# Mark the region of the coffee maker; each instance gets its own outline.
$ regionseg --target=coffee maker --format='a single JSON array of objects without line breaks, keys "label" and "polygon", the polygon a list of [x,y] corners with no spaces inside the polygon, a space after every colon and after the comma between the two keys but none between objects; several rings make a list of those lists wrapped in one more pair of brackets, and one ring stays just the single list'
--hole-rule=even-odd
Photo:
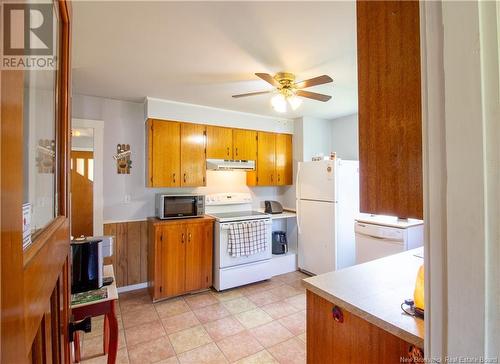
[{"label": "coffee maker", "polygon": [[274,231],[272,234],[272,254],[278,255],[281,254],[286,254],[288,251],[288,247],[286,233],[285,231]]}]

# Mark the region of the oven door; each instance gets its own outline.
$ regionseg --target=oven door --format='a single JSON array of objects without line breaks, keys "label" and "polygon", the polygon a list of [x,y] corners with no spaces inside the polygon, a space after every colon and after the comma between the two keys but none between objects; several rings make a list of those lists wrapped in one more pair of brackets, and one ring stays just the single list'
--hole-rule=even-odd
[{"label": "oven door", "polygon": [[[228,254],[228,238],[230,225],[238,222],[216,223],[217,235],[218,250],[220,258],[218,260],[219,268],[224,268],[251,263],[264,260],[271,259],[272,255],[272,236],[271,219],[264,219],[267,227],[266,234],[266,249],[263,251],[249,256],[233,257]],[[253,220],[245,220],[249,222]]]},{"label": "oven door", "polygon": [[163,197],[163,218],[166,219],[180,218],[191,217],[199,216],[198,201],[198,196],[172,196],[167,195]]}]

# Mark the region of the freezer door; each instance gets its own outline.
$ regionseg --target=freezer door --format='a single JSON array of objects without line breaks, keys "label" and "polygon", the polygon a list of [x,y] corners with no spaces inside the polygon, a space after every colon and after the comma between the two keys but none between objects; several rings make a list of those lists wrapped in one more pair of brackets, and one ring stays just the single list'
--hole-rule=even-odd
[{"label": "freezer door", "polygon": [[297,179],[297,198],[299,199],[335,202],[335,169],[336,161],[327,160],[325,161],[319,161],[301,162],[298,164]]},{"label": "freezer door", "polygon": [[331,202],[324,202],[304,200],[299,200],[299,225],[300,227],[298,235],[298,262],[299,268],[308,272],[315,274],[322,274],[336,269],[336,249],[335,212],[336,204]]}]

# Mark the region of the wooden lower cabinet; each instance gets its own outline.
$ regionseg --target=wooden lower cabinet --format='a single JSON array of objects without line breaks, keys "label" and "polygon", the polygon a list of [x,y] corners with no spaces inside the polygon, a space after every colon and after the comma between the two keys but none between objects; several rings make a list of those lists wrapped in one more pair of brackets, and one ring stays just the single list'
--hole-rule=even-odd
[{"label": "wooden lower cabinet", "polygon": [[149,252],[148,283],[150,295],[154,301],[208,288],[212,285],[213,228],[214,220],[208,217],[201,218],[170,220],[161,220],[154,218],[148,219],[149,239],[148,248]]},{"label": "wooden lower cabinet", "polygon": [[343,318],[343,322],[335,320],[333,314],[334,304],[308,290],[307,295],[307,363],[311,364],[316,363],[351,363],[356,364],[360,363],[385,364],[406,362],[411,363],[410,349],[414,348],[411,344],[351,313],[346,310],[340,308]]}]

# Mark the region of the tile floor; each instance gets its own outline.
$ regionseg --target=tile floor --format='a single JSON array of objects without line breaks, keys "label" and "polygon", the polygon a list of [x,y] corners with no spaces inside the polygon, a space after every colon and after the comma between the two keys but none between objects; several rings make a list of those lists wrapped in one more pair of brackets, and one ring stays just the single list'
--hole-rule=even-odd
[{"label": "tile floor", "polygon": [[[306,276],[298,271],[275,277],[270,280],[222,292],[210,291],[171,299],[154,304],[145,290],[120,294],[118,315],[119,329],[118,363],[191,363],[195,364],[212,363],[284,363],[288,364],[305,363],[305,319],[306,313],[305,291],[300,282]],[[83,335],[82,354],[83,363],[106,363],[106,356],[102,355],[102,329],[103,321],[102,317],[93,319],[93,332]]]}]

